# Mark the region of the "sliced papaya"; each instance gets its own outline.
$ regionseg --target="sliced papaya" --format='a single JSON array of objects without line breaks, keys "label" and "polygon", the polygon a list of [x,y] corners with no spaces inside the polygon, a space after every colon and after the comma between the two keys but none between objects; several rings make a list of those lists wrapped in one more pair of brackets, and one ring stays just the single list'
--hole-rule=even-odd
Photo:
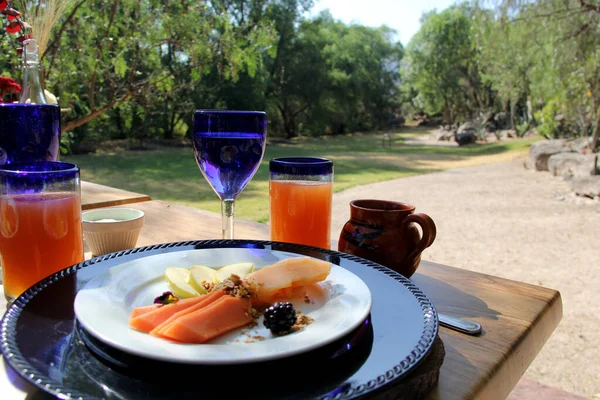
[{"label": "sliced papaya", "polygon": [[[202,301],[204,296],[200,296],[192,298],[179,300],[178,302],[161,306],[148,312],[142,313],[134,317],[130,318],[129,323],[130,327],[141,332],[147,333],[174,314],[198,303]],[[132,315],[140,313],[138,312],[132,311]]]},{"label": "sliced papaya", "polygon": [[175,319],[167,326],[161,330],[161,336],[165,338],[180,342],[201,344],[232,330],[248,324],[252,321],[251,304],[250,298],[240,298],[227,295],[221,297],[216,301],[204,307]]},{"label": "sliced papaya", "polygon": [[177,312],[159,324],[153,329],[149,333],[154,336],[162,337],[161,331],[176,319],[183,316],[200,309],[206,307],[219,299],[226,294],[224,290],[220,289],[212,292],[202,297],[202,301],[199,302],[190,307]]},{"label": "sliced papaya", "polygon": [[162,306],[163,305],[157,304],[151,304],[153,305],[143,306],[137,307],[133,309],[130,316],[130,320],[141,315],[145,314],[158,308]]}]

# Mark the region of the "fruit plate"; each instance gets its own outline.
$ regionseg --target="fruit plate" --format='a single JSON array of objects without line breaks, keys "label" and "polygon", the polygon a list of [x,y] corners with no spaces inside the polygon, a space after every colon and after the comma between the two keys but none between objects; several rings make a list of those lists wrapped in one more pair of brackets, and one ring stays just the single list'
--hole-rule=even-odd
[{"label": "fruit plate", "polygon": [[[232,397],[282,399],[349,399],[367,397],[372,393],[392,390],[428,356],[438,332],[437,313],[431,301],[416,285],[401,275],[378,264],[340,252],[276,242],[239,240],[215,240],[169,243],[127,250],[98,257],[65,269],[31,287],[11,304],[0,323],[0,348],[7,363],[23,378],[39,389],[54,396],[87,399],[182,399],[203,396],[210,398]],[[106,344],[80,327],[74,312],[75,297],[94,279],[123,264],[160,255],[191,254],[195,249],[254,249],[259,253],[290,253],[326,260],[356,276],[370,288],[372,303],[370,314],[354,330],[326,345],[278,359],[230,364],[195,364],[164,361],[135,355]]]},{"label": "fruit plate", "polygon": [[[226,265],[247,262],[253,263],[255,270],[286,258],[303,256],[294,253],[264,249],[242,248],[213,248],[192,250],[154,255],[123,263],[92,279],[77,293],[74,304],[76,318],[85,330],[97,339],[122,351],[143,357],[170,362],[202,364],[226,364],[272,360],[286,357],[318,348],[330,343],[348,334],[366,319],[371,309],[371,294],[367,285],[353,273],[337,265],[333,264],[326,280],[297,292],[291,300],[297,310],[314,319],[312,323],[301,330],[284,336],[274,336],[262,324],[263,317],[258,318],[258,326],[238,328],[204,344],[185,344],[173,342],[134,330],[128,326],[129,316],[134,308],[153,304],[154,298],[172,289],[165,277],[165,269],[175,267],[188,269],[197,264],[216,269]],[[311,293],[306,304],[303,293]]]}]

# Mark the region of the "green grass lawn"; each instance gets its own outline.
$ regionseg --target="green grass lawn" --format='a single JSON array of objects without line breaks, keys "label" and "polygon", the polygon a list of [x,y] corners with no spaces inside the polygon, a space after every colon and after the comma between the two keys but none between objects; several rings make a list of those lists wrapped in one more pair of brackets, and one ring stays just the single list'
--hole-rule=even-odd
[{"label": "green grass lawn", "polygon": [[[382,147],[382,134],[353,134],[341,136],[314,138],[300,138],[284,144],[268,144],[264,158],[255,176],[236,201],[236,217],[261,222],[268,222],[268,163],[271,158],[289,156],[314,156],[330,158],[334,161],[334,191],[340,191],[354,186],[440,170],[432,165],[436,160],[449,161],[458,161],[474,157],[483,157],[508,152],[522,152],[540,137],[483,145],[472,145],[464,147],[450,147],[403,145],[403,140],[410,136],[429,133],[425,129],[407,128],[392,134],[392,148]],[[150,195],[153,199],[176,202],[220,213],[220,204],[218,198],[201,174],[196,164],[192,148],[168,148],[156,150],[138,151],[120,151],[61,157],[65,161],[74,162],[80,166],[83,180]]]}]

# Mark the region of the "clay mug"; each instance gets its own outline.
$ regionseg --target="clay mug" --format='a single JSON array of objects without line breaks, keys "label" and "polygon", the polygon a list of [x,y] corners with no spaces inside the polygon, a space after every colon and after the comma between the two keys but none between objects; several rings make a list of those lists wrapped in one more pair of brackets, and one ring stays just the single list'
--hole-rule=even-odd
[{"label": "clay mug", "polygon": [[[432,244],[436,236],[436,227],[432,219],[426,214],[414,212],[415,206],[401,202],[367,199],[350,201],[350,219],[345,224],[340,234],[337,250],[379,263],[398,272],[408,278],[416,271],[420,262],[422,251]],[[422,234],[420,234],[415,224],[421,226]]]}]

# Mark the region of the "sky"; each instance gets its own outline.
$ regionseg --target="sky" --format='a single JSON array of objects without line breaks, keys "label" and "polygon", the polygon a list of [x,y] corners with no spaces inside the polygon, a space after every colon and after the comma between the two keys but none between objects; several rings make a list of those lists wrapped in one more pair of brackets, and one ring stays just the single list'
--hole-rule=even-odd
[{"label": "sky", "polygon": [[423,13],[435,9],[439,12],[454,4],[456,0],[314,0],[315,4],[310,15],[315,15],[328,8],[333,18],[348,24],[354,22],[365,26],[376,27],[385,25],[399,32],[399,40],[405,47],[412,37],[418,30],[420,26],[420,18]]}]

